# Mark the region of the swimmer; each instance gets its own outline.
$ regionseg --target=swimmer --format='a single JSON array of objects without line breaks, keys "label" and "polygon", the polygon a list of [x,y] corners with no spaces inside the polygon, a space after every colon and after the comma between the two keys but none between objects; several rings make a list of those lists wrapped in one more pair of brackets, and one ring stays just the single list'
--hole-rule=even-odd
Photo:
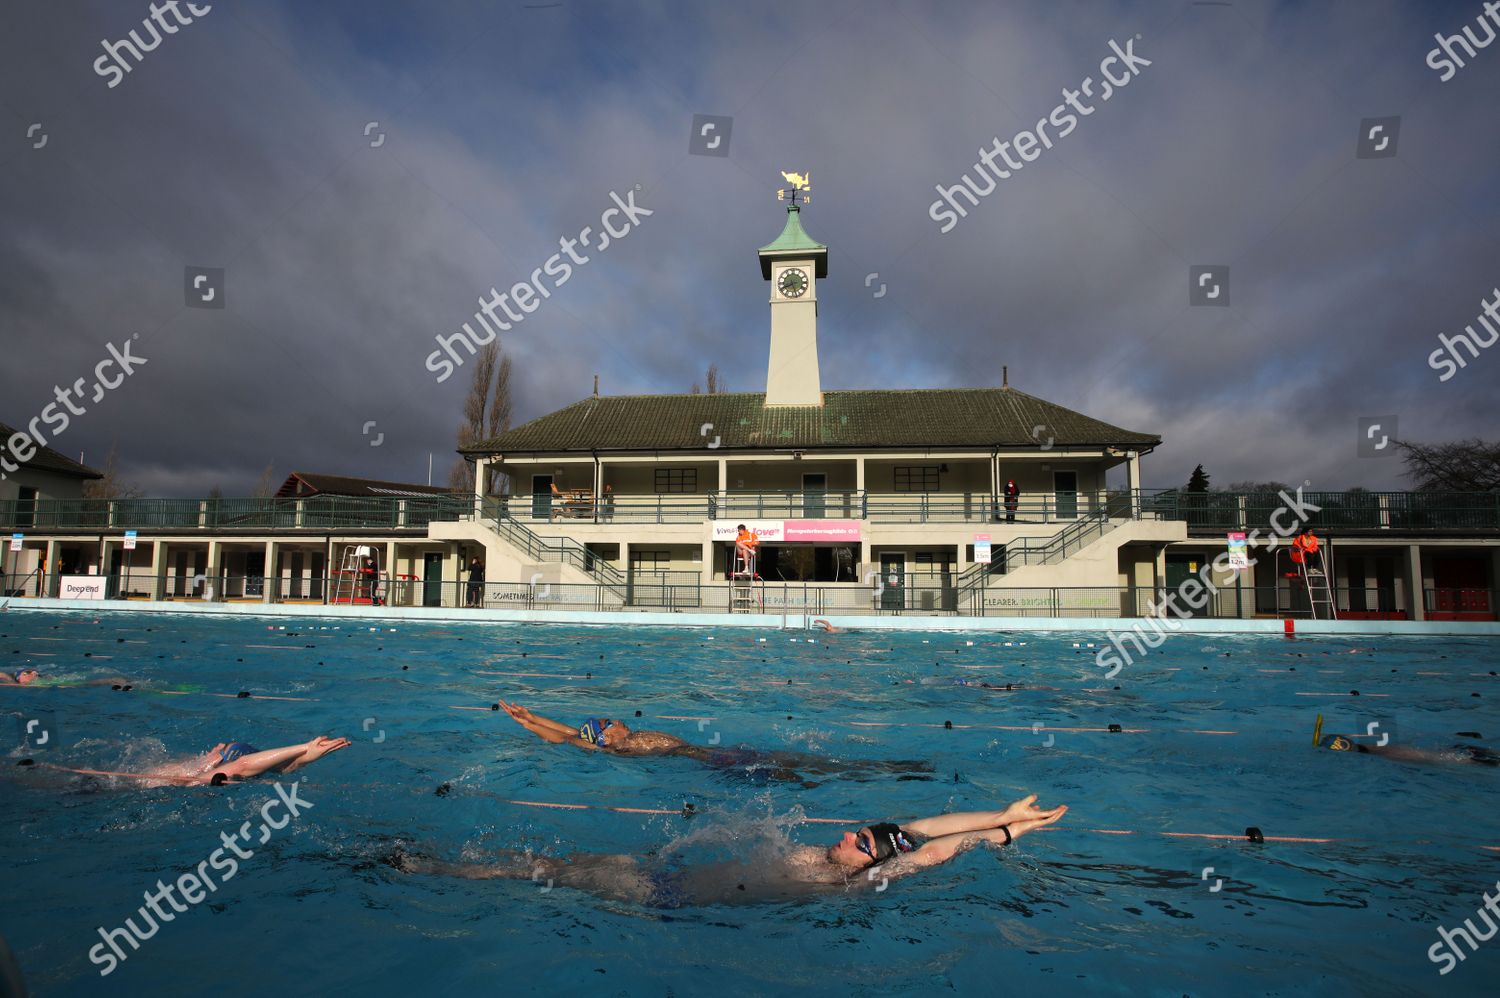
[{"label": "swimmer", "polygon": [[840,629],[836,628],[828,620],[819,618],[811,621],[812,624],[820,626],[825,633],[840,633]]},{"label": "swimmer", "polygon": [[883,890],[889,880],[936,866],[981,843],[1003,846],[1028,833],[1059,821],[1069,808],[1040,809],[1033,794],[1000,811],[953,813],[897,824],[886,821],[845,832],[832,846],[788,846],[769,859],[748,843],[738,846],[744,860],[674,869],[662,861],[630,855],[582,853],[563,858],[533,856],[513,850],[503,850],[497,863],[450,863],[398,850],[384,860],[401,872],[456,876],[471,879],[544,879],[615,900],[665,908],[699,905],[767,902],[873,887]]},{"label": "swimmer", "polygon": [[183,784],[215,784],[230,780],[250,779],[266,773],[289,774],[351,744],[348,739],[319,736],[306,743],[261,751],[244,742],[220,743],[204,754],[181,762],[164,765],[150,770],[146,776]]},{"label": "swimmer", "polygon": [[1401,745],[1372,745],[1360,744],[1351,736],[1335,734],[1321,737],[1317,746],[1334,751],[1374,755],[1398,761],[1416,763],[1474,763],[1491,766],[1500,765],[1500,755],[1485,746],[1469,744],[1458,744],[1447,750],[1433,750]]},{"label": "swimmer", "polygon": [[40,688],[66,688],[96,686],[112,686],[124,689],[130,688],[128,680],[120,677],[101,678],[76,682],[56,681],[43,679],[39,671],[33,668],[27,668],[13,674],[6,672],[0,672],[0,686],[32,686]]},{"label": "swimmer", "polygon": [[[822,758],[782,752],[767,752],[741,747],[693,745],[681,738],[660,731],[632,730],[622,721],[604,718],[589,718],[576,728],[535,714],[521,705],[509,704],[502,700],[500,704],[507,714],[524,728],[550,744],[564,744],[626,756],[669,756],[690,758],[716,769],[747,769],[760,772],[772,779],[796,781],[802,778],[795,770],[801,769],[823,774],[852,774],[872,770],[885,773],[932,773],[932,765],[919,761],[856,761],[845,764]],[[924,776],[906,776],[905,779],[928,779]]]}]

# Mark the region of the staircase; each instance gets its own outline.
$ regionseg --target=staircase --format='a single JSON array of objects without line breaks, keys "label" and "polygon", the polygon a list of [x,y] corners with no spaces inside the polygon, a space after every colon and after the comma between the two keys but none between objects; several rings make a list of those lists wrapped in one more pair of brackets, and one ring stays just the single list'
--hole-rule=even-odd
[{"label": "staircase", "polygon": [[1107,511],[1102,510],[1085,515],[1050,537],[1020,537],[1002,545],[1000,557],[989,564],[976,564],[962,572],[954,582],[960,601],[978,589],[984,589],[991,577],[1006,574],[1026,565],[1046,565],[1057,564],[1115,529],[1119,524],[1110,519]]},{"label": "staircase", "polygon": [[531,561],[542,564],[557,563],[571,565],[588,575],[624,602],[627,596],[627,576],[612,565],[589,551],[584,545],[570,537],[543,538],[523,523],[511,517],[501,504],[487,499],[483,522],[508,543],[526,554]]}]

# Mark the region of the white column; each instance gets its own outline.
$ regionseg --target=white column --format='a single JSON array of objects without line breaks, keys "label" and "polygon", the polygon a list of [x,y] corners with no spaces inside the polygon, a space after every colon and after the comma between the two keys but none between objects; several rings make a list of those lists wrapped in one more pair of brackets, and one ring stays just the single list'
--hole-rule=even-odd
[{"label": "white column", "polygon": [[485,489],[488,469],[489,459],[485,458],[475,458],[475,517],[483,518],[483,501],[485,497]]},{"label": "white column", "polygon": [[268,603],[275,602],[274,596],[280,587],[280,576],[277,563],[277,542],[267,540],[265,547],[263,573],[263,602]]},{"label": "white column", "polygon": [[1131,492],[1131,509],[1133,518],[1139,518],[1141,511],[1141,499],[1140,495],[1141,483],[1141,477],[1140,470],[1141,458],[1138,452],[1131,451],[1127,457],[1127,467],[1128,487]]},{"label": "white column", "polygon": [[[219,576],[219,568],[221,553],[221,542],[211,539],[208,543],[207,562],[200,570],[205,577],[205,586],[211,588],[214,600],[221,600],[223,595],[223,585],[222,580]],[[207,597],[207,587],[203,596]]]},{"label": "white column", "polygon": [[1425,596],[1420,545],[1408,545],[1406,580],[1408,612],[1411,620],[1425,620]]},{"label": "white column", "polygon": [[151,575],[152,579],[149,591],[151,600],[161,600],[164,594],[164,575],[167,565],[167,551],[168,545],[162,541],[154,541],[152,547]]},{"label": "white column", "polygon": [[[702,542],[702,550],[703,565],[701,575],[701,581],[706,584],[712,583],[714,567],[716,544],[709,539]],[[711,528],[708,529],[711,535]]]},{"label": "white column", "polygon": [[383,560],[384,589],[382,597],[386,606],[391,605],[392,595],[395,588],[394,580],[397,572],[396,541],[388,540]]},{"label": "white column", "polygon": [[[41,577],[42,581],[48,586],[52,586],[54,577],[58,572],[57,541],[49,539],[46,544],[44,572]],[[45,596],[45,592],[51,590],[46,590],[39,594]]]}]

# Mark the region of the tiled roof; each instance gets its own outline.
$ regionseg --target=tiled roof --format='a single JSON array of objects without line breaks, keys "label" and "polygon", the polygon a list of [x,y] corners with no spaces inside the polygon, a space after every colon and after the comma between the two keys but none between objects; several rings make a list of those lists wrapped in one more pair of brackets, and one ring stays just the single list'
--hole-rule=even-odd
[{"label": "tiled roof", "polygon": [[1123,429],[1011,388],[825,391],[823,406],[765,408],[765,393],[748,393],[591,397],[462,450],[475,455],[549,452],[703,450],[717,437],[723,450],[928,448],[1047,447],[1049,438],[1057,447],[1120,446],[1137,449],[1159,445],[1160,436]]},{"label": "tiled roof", "polygon": [[40,447],[28,462],[20,462],[11,454],[8,444],[9,439],[17,431],[5,424],[0,424],[0,457],[12,463],[37,470],[94,480],[104,478],[102,473],[69,458],[50,447]]},{"label": "tiled roof", "polygon": [[413,497],[452,494],[449,488],[350,477],[300,472],[293,472],[276,493],[277,497],[287,498],[303,496],[326,495],[353,497]]}]

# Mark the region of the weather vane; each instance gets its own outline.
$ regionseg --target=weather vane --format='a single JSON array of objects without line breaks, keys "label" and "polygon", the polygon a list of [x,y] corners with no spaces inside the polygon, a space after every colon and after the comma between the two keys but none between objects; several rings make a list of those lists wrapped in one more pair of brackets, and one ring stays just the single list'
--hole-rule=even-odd
[{"label": "weather vane", "polygon": [[781,175],[792,186],[788,188],[782,188],[777,191],[778,200],[790,200],[793,206],[797,205],[799,201],[805,203],[810,201],[810,173],[800,173],[781,171]]}]

